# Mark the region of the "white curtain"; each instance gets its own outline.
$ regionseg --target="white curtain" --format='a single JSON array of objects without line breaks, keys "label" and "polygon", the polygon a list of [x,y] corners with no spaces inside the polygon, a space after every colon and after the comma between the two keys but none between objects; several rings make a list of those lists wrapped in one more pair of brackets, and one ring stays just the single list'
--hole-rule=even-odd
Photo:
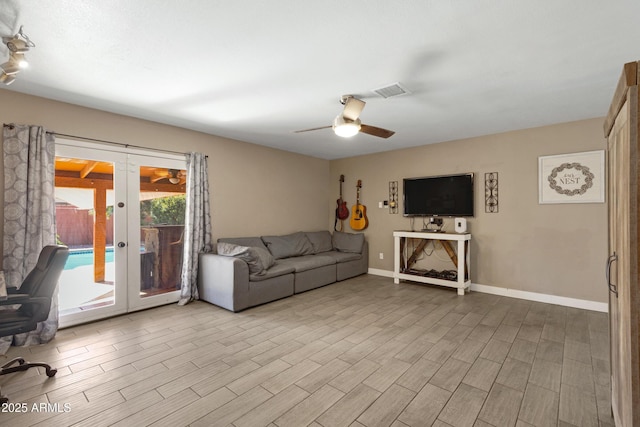
[{"label": "white curtain", "polygon": [[207,162],[206,156],[201,153],[189,153],[186,155],[187,171],[186,210],[182,272],[181,277],[181,292],[179,306],[199,298],[197,285],[198,263],[198,256],[200,252],[211,252],[211,224]]},{"label": "white curtain", "polygon": [[[4,221],[3,268],[7,286],[14,286],[19,288],[23,280],[36,264],[39,254],[44,246],[56,243],[54,179],[55,159],[55,138],[42,127],[36,126],[10,124],[3,127],[4,179],[5,183],[4,196]],[[14,336],[13,341],[14,345],[32,345],[48,342],[54,337],[58,327],[57,291],[53,299],[48,320],[39,323],[35,331]],[[4,346],[11,342],[10,337],[4,341]]]}]

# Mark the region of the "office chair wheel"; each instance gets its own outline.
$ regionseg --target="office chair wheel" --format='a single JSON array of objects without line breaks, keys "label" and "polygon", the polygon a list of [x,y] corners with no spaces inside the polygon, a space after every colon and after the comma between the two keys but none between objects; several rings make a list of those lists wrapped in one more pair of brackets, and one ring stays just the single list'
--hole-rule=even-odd
[{"label": "office chair wheel", "polygon": [[53,368],[48,368],[50,369],[46,369],[46,374],[48,377],[52,377],[56,375],[57,371],[57,369]]},{"label": "office chair wheel", "polygon": [[0,405],[8,403],[9,400],[8,397],[4,396],[0,396]]}]

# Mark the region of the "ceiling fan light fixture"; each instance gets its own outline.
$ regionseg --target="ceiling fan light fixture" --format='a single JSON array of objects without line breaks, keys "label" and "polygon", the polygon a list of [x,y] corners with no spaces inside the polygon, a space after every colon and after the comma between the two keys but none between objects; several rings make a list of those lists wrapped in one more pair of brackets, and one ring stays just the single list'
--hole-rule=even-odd
[{"label": "ceiling fan light fixture", "polygon": [[25,40],[20,39],[18,35],[11,37],[3,37],[3,42],[11,52],[16,53],[24,53],[29,51],[30,47],[29,43]]},{"label": "ceiling fan light fixture", "polygon": [[11,55],[10,63],[11,62],[13,62],[18,65],[19,68],[22,69],[28,68],[29,64],[28,62],[24,56],[25,55],[20,53],[16,53]]},{"label": "ceiling fan light fixture", "polygon": [[24,57],[24,53],[30,50],[31,47],[35,47],[35,44],[31,41],[27,35],[23,33],[21,26],[19,32],[13,36],[6,37],[2,37],[2,41],[8,48],[10,56],[8,61],[0,65],[0,81],[6,85],[10,84],[15,80],[15,76],[20,70],[28,67],[28,63]]},{"label": "ceiling fan light fixture", "polygon": [[363,133],[369,135],[381,138],[388,138],[396,132],[362,123],[359,117],[366,103],[352,95],[343,95],[339,101],[344,105],[343,112],[334,119],[332,125],[294,131],[296,133],[312,131],[323,129],[332,128],[336,135],[345,138],[352,137],[359,133]]},{"label": "ceiling fan light fixture", "polygon": [[333,129],[336,135],[346,138],[352,137],[359,133],[361,127],[361,123],[359,119],[351,120],[345,119],[342,115],[338,115],[335,119],[333,125]]},{"label": "ceiling fan light fixture", "polygon": [[180,177],[180,171],[175,169],[168,169],[168,176],[169,174],[168,180],[170,183],[175,185],[179,184],[181,180]]}]

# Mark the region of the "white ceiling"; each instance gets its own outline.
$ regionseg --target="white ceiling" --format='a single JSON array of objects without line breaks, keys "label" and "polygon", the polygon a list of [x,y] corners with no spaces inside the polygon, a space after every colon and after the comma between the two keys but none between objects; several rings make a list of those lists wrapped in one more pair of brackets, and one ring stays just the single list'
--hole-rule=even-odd
[{"label": "white ceiling", "polygon": [[[401,0],[320,0],[312,1],[290,0],[108,0],[0,0],[0,35],[14,35],[21,25],[36,45],[26,56],[31,65],[7,89],[328,159],[333,159],[601,116],[605,115],[624,63],[640,59],[640,0]],[[329,125],[342,108],[338,100],[342,94],[356,94],[368,103],[361,115],[363,123],[397,131],[389,140],[360,134],[350,139],[337,138],[330,129],[298,134],[294,130]],[[399,81],[411,94],[384,100],[371,90]],[[7,57],[6,46],[0,45],[0,60]]]}]

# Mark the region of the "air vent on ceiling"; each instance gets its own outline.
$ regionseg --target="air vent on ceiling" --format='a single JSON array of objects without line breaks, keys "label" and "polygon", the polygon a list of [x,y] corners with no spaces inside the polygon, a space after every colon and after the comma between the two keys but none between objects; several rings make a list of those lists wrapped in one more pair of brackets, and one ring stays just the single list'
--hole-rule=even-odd
[{"label": "air vent on ceiling", "polygon": [[379,88],[373,90],[373,92],[384,98],[388,98],[403,95],[411,93],[398,82],[392,84]]}]

